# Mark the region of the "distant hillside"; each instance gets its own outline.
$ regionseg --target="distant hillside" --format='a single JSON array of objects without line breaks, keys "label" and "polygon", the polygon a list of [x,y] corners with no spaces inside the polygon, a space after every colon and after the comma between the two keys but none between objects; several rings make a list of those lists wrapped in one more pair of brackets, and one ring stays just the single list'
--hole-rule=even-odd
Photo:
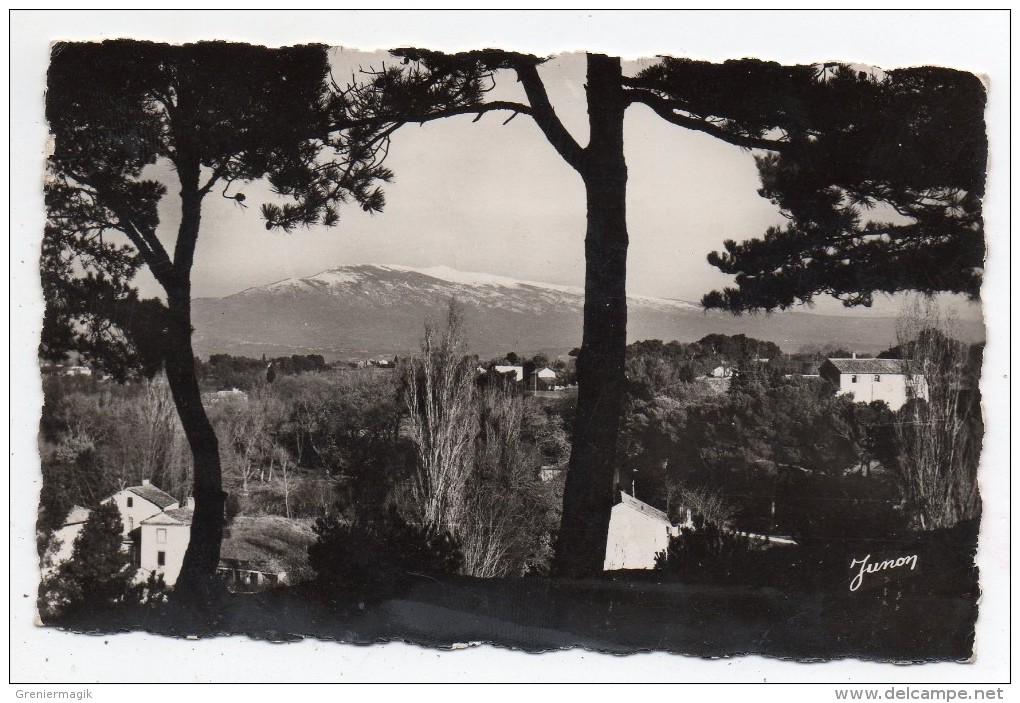
[{"label": "distant hillside", "polygon": [[[194,300],[195,349],[201,357],[214,353],[244,354],[249,356],[318,353],[330,358],[412,353],[418,346],[426,317],[442,322],[449,300],[455,296],[464,306],[469,350],[485,357],[515,351],[522,353],[565,350],[578,346],[581,340],[583,295],[581,288],[517,280],[488,274],[463,272],[445,267],[421,269],[390,265],[354,265],[338,267],[307,278],[285,280],[251,288],[223,298],[203,298]],[[705,312],[690,302],[638,296],[629,296],[628,341],[654,338],[692,342],[710,333],[743,334],[778,343],[785,351],[795,351],[803,345],[835,344],[863,352],[884,350],[895,341],[895,317],[832,316],[799,312],[734,317],[722,312]],[[964,330],[970,339],[984,338],[979,324],[971,323]]]}]

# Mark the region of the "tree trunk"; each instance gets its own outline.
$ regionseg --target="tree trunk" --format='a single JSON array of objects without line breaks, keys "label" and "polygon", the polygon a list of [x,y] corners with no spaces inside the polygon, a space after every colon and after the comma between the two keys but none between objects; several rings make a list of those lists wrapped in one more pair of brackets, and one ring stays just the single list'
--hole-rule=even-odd
[{"label": "tree trunk", "polygon": [[[198,234],[201,209],[201,197],[191,185],[183,169],[179,169],[182,180],[182,216],[174,265],[176,278],[168,290],[168,327],[166,336],[165,359],[167,380],[193,457],[195,510],[192,519],[190,540],[175,588],[175,598],[183,602],[204,603],[212,596],[225,520],[224,511],[226,496],[222,488],[221,469],[217,437],[202,404],[192,344],[190,268],[194,245]],[[196,164],[194,180],[198,181]]]},{"label": "tree trunk", "polygon": [[587,80],[590,139],[580,171],[586,189],[587,223],[585,246],[586,272],[582,346],[577,361],[578,398],[555,567],[559,575],[575,577],[601,572],[604,564],[610,513],[613,504],[617,446],[624,398],[627,309],[626,300],[626,259],[627,255],[626,200],[627,170],[623,148],[623,124],[626,105],[621,82],[620,59],[589,54]]}]

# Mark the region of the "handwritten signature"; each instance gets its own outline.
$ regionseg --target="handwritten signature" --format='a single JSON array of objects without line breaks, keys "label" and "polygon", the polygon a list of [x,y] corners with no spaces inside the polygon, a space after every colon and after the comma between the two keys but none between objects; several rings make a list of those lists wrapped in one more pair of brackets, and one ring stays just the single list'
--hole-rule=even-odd
[{"label": "handwritten signature", "polygon": [[909,565],[911,571],[915,569],[918,561],[917,555],[902,556],[869,563],[872,555],[868,554],[862,559],[852,559],[850,566],[851,570],[860,565],[859,569],[850,582],[850,592],[857,591],[862,585],[865,574],[873,574],[887,570],[901,568]]}]

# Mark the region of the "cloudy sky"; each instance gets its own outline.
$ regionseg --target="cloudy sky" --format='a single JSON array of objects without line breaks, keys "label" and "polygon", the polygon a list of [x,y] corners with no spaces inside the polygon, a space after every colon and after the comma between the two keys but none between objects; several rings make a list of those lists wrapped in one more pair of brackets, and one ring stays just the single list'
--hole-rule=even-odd
[{"label": "cloudy sky", "polygon": [[[402,128],[395,135],[387,163],[397,176],[388,188],[385,212],[370,216],[351,206],[342,212],[338,228],[301,230],[290,234],[265,231],[256,206],[245,209],[214,194],[207,198],[194,275],[195,296],[222,296],[252,286],[287,278],[311,275],[342,264],[383,263],[423,267],[443,264],[459,269],[569,285],[583,285],[584,192],[579,176],[565,164],[528,117],[520,116],[504,126],[505,115],[491,114],[474,123],[472,115]],[[759,185],[753,154],[705,135],[667,124],[642,105],[630,107],[626,120],[626,153],[629,169],[629,292],[697,302],[706,291],[728,284],[728,278],[706,262],[706,255],[730,238],[740,240],[761,235],[768,226],[784,221],[775,207],[755,193]],[[584,91],[584,54],[561,54],[539,69],[558,114],[580,144],[587,143],[587,118]],[[336,81],[346,83],[361,67],[378,66],[391,58],[386,54],[335,49],[332,58]],[[523,100],[522,92],[510,74],[499,75],[492,97]],[[175,198],[168,196],[162,213],[166,237],[172,237],[177,218]],[[249,205],[260,202],[268,193],[263,183],[243,187]],[[895,300],[878,300],[874,312],[894,315],[901,303]],[[138,281],[144,293],[157,294],[155,283],[145,274]],[[818,311],[841,312],[838,302],[819,299]],[[625,72],[636,72],[646,61],[627,62]],[[174,178],[169,169],[154,169],[152,176]]]}]

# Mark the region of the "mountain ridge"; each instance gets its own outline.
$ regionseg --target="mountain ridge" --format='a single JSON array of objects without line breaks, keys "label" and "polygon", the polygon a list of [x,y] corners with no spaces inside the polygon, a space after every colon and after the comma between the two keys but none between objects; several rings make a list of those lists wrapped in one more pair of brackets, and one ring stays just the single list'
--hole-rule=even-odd
[{"label": "mountain ridge", "polygon": [[[580,287],[523,280],[481,272],[465,272],[445,266],[422,268],[388,264],[354,264],[329,268],[311,276],[288,278],[248,288],[220,298],[196,298],[193,303],[194,343],[197,354],[225,353],[244,354],[320,353],[334,359],[368,355],[413,353],[417,349],[426,318],[442,322],[450,299],[457,298],[464,308],[468,350],[481,356],[566,350],[580,345],[584,296]],[[743,334],[775,342],[786,351],[796,351],[800,346],[833,344],[875,352],[895,344],[895,317],[853,317],[794,311],[736,317],[685,301],[628,294],[628,341],[651,339],[694,341],[710,333]],[[966,336],[984,336],[979,325]]]}]

